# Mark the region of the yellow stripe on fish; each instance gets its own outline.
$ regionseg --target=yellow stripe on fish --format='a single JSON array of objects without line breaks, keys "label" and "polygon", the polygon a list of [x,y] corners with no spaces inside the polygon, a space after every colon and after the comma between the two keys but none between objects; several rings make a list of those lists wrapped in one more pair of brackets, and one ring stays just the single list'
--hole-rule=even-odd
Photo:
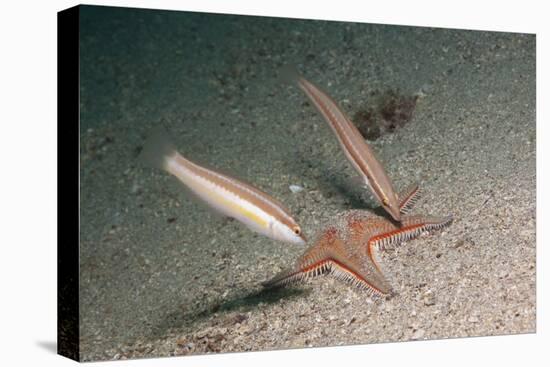
[{"label": "yellow stripe on fish", "polygon": [[232,177],[201,166],[182,156],[171,143],[164,129],[158,129],[149,139],[142,151],[140,159],[150,166],[162,169],[175,176],[197,196],[218,212],[238,220],[254,231],[270,238],[284,242],[299,244],[305,244],[305,238],[300,227],[282,204],[267,194],[251,185]]}]

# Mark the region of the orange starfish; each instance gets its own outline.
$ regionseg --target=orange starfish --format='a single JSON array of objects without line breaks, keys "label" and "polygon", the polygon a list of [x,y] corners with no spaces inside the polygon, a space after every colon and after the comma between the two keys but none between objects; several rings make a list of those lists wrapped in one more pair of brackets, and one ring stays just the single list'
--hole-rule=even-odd
[{"label": "orange starfish", "polygon": [[[335,277],[349,282],[365,290],[370,294],[376,297],[391,294],[391,287],[386,280],[374,258],[373,251],[375,247],[382,250],[390,246],[395,246],[406,240],[418,237],[422,233],[441,228],[451,223],[452,217],[437,217],[418,215],[403,216],[401,223],[396,223],[387,218],[376,216],[360,210],[350,210],[342,213],[337,217],[336,222],[323,230],[314,243],[296,262],[292,268],[283,271],[270,280],[262,284],[266,287],[276,287],[298,282],[323,274],[329,274]],[[419,197],[418,185],[413,185],[399,196],[400,209],[402,214],[406,214]]]}]

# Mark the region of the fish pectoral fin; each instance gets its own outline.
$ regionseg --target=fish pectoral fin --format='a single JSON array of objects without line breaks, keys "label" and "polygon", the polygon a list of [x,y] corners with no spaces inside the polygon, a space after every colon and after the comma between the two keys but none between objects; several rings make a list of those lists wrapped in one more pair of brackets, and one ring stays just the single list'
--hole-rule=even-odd
[{"label": "fish pectoral fin", "polygon": [[363,177],[359,176],[354,176],[350,178],[350,181],[354,188],[355,187],[366,188],[367,188],[368,190],[369,186],[368,180]]},{"label": "fish pectoral fin", "polygon": [[162,127],[160,126],[152,129],[138,157],[138,161],[144,165],[150,167],[168,170],[168,160],[178,153],[175,146],[171,141],[167,131]]}]

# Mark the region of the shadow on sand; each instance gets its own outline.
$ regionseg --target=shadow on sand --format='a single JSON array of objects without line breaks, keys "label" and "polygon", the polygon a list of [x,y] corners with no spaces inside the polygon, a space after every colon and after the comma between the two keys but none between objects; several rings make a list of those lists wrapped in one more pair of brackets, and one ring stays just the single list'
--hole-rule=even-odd
[{"label": "shadow on sand", "polygon": [[206,320],[214,314],[218,314],[230,312],[236,310],[244,313],[256,308],[260,303],[268,304],[272,304],[284,298],[293,298],[309,294],[311,290],[307,290],[296,288],[276,288],[272,289],[264,289],[240,296],[238,295],[232,298],[222,301],[216,301],[205,307],[204,309],[189,313],[185,313],[180,310],[167,315],[163,322],[157,326],[153,328],[151,336],[157,338],[167,334],[171,330],[183,330],[187,333],[191,330],[194,324]]}]

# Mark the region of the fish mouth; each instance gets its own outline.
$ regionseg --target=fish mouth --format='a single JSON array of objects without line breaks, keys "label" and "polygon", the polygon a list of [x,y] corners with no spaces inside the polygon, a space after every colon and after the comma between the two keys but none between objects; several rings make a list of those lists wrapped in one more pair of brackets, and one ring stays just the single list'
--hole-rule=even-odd
[{"label": "fish mouth", "polygon": [[302,234],[301,234],[294,238],[292,242],[296,244],[304,246],[307,242],[307,241],[306,237]]},{"label": "fish mouth", "polygon": [[400,211],[399,208],[385,207],[384,208],[396,222],[401,222],[402,216]]}]

